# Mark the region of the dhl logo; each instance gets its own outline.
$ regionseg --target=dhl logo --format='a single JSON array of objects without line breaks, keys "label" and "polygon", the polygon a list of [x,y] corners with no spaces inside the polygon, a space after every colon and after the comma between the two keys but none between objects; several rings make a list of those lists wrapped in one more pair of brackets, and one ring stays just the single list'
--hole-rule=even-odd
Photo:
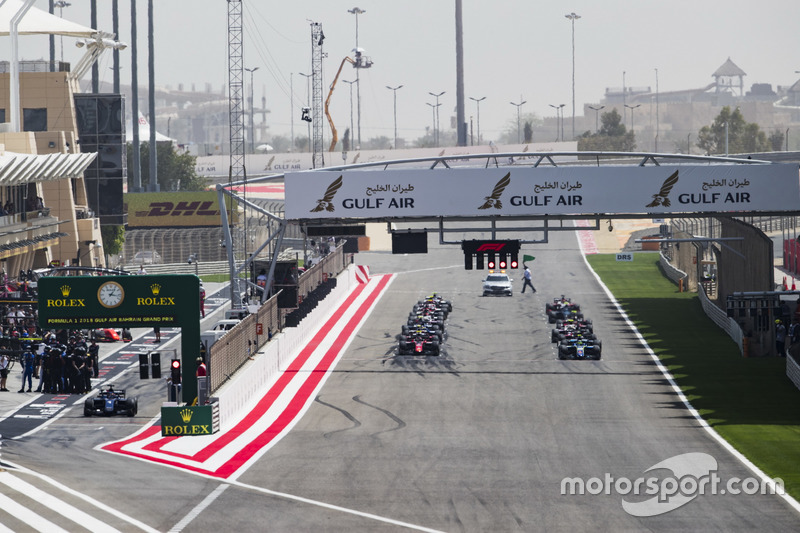
[{"label": "dhl logo", "polygon": [[477,248],[476,252],[489,251],[493,251],[498,252],[502,250],[506,245],[506,243],[485,243]]},{"label": "dhl logo", "polygon": [[148,207],[148,211],[137,211],[135,216],[146,217],[183,216],[220,216],[219,210],[212,208],[214,201],[198,201],[190,202],[182,201],[176,203],[166,202],[151,202]]}]

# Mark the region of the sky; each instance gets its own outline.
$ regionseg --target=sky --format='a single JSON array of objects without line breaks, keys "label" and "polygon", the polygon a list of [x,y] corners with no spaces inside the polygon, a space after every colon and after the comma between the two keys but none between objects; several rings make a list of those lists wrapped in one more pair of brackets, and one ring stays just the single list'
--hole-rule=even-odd
[{"label": "sky", "polygon": [[[465,115],[477,128],[477,104],[468,98],[486,98],[480,104],[480,130],[485,139],[498,139],[503,131],[515,128],[518,102],[523,116],[555,117],[553,106],[563,104],[567,127],[572,113],[572,22],[564,16],[573,11],[582,17],[574,22],[575,107],[579,116],[584,104],[598,104],[607,88],[625,86],[656,88],[661,92],[703,87],[713,81],[712,73],[729,58],[746,72],[745,88],[757,83],[787,86],[800,79],[800,32],[797,28],[800,5],[796,0],[605,0],[543,1],[499,0],[488,2],[463,0]],[[441,130],[449,129],[456,103],[455,0],[298,0],[294,1],[242,0],[244,27],[244,67],[259,69],[253,73],[256,107],[265,96],[270,135],[288,135],[305,136],[307,124],[299,119],[307,97],[307,80],[298,73],[311,74],[311,21],[321,23],[325,35],[323,69],[324,98],[342,60],[355,48],[356,16],[347,11],[357,6],[366,12],[358,16],[358,44],[373,61],[372,69],[361,69],[361,140],[379,136],[394,137],[393,91],[386,86],[397,87],[397,135],[411,143],[432,126],[433,93],[439,93]],[[159,0],[154,2],[155,85],[203,89],[208,83],[217,91],[228,84],[227,0]],[[355,70],[346,64],[331,99],[331,114],[341,137],[350,123],[350,86],[341,80],[355,81]],[[137,0],[139,84],[147,86],[147,1]],[[21,59],[48,59],[49,49],[47,36],[22,36]],[[65,19],[90,25],[90,0],[74,0],[62,11]],[[120,40],[131,43],[130,0],[120,0]],[[98,0],[99,30],[112,31],[111,0]],[[64,59],[75,64],[82,54],[74,38],[64,37]],[[130,48],[122,52],[121,83],[130,84]],[[100,61],[102,81],[112,82],[111,55],[107,53]],[[10,58],[9,37],[1,37],[0,59]],[[47,10],[48,0],[37,0],[34,6]],[[56,58],[60,58],[60,41],[56,37]],[[249,96],[250,73],[244,72]],[[355,85],[353,107],[357,107]]]}]

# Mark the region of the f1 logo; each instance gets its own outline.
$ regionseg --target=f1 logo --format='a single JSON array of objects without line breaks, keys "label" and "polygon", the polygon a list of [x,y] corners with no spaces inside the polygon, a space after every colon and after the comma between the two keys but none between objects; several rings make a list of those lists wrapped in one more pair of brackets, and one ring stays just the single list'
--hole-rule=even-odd
[{"label": "f1 logo", "polygon": [[490,251],[499,252],[505,247],[506,243],[500,242],[495,243],[484,243],[477,248],[475,252],[483,252]]}]

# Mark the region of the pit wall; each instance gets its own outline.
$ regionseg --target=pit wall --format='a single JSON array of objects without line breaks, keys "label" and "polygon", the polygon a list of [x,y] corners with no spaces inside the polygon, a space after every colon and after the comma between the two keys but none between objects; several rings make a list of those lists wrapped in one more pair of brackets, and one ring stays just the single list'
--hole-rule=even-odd
[{"label": "pit wall", "polygon": [[355,271],[357,267],[351,265],[337,276],[337,285],[326,298],[320,301],[315,309],[296,327],[286,327],[276,335],[255,355],[254,359],[239,370],[220,390],[218,394],[222,424],[233,420],[241,410],[252,407],[262,396],[268,385],[274,381],[318,330],[320,324],[339,307],[356,286]]}]

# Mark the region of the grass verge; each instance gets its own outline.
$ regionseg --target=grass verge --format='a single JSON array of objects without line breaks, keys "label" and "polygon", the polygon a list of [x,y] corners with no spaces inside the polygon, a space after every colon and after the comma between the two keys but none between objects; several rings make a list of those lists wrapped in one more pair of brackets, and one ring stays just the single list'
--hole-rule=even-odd
[{"label": "grass verge", "polygon": [[784,358],[743,358],[734,342],[704,314],[697,294],[678,292],[677,286],[661,274],[655,254],[637,253],[633,262],[617,262],[614,255],[587,255],[588,262],[609,288],[660,360],[669,370],[692,405],[719,434],[769,476],[783,479],[786,491],[800,501],[800,393],[786,376]]}]

